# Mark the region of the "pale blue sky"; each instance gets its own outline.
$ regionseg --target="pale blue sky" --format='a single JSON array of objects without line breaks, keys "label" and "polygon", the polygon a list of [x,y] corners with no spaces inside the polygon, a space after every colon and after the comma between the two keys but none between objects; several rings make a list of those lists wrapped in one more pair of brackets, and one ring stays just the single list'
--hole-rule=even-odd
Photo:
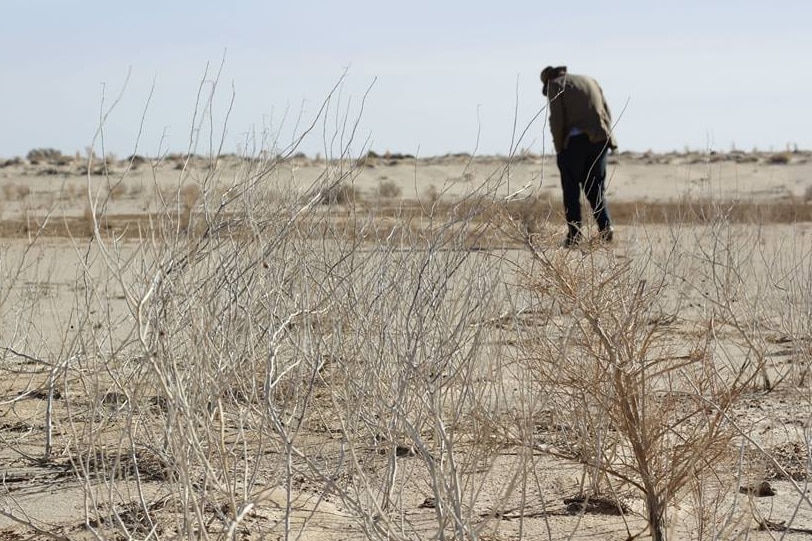
[{"label": "pale blue sky", "polygon": [[[365,91],[371,85],[351,150],[357,153],[365,149],[428,155],[476,151],[481,154],[506,154],[510,148],[515,117],[520,132],[543,106],[537,74],[547,64],[567,64],[571,72],[593,75],[601,82],[616,118],[626,106],[616,130],[621,150],[754,149],[812,148],[812,72],[808,60],[812,55],[812,3],[807,0],[735,1],[488,1],[445,2],[422,0],[401,3],[365,0],[233,1],[1,0],[0,11],[0,156],[23,155],[33,147],[54,147],[70,153],[90,145],[98,123],[103,91],[109,104],[131,74],[122,99],[105,125],[105,148],[123,157],[135,151],[147,155],[187,149],[196,94],[208,62],[209,79],[226,58],[212,110],[215,139],[220,137],[233,87],[234,105],[225,128],[224,151],[232,151],[268,132],[287,145],[296,130],[311,120],[323,99],[346,71],[339,94],[332,100],[328,122],[302,143],[307,154],[337,152],[342,115],[357,118]],[[543,113],[519,146],[538,152],[552,148]],[[208,151],[210,129],[204,128],[197,152]],[[144,108],[144,130],[135,149]]]}]

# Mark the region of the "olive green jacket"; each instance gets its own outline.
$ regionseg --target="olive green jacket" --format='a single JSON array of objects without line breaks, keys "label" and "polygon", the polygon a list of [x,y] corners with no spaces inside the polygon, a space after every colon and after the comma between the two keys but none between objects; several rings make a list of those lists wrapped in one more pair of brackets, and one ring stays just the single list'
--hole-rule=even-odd
[{"label": "olive green jacket", "polygon": [[550,123],[555,149],[558,154],[566,148],[570,134],[574,127],[586,134],[592,143],[608,142],[608,147],[614,150],[617,146],[612,130],[611,114],[602,90],[598,83],[590,77],[572,74],[565,74],[549,81],[547,95],[549,101]]}]

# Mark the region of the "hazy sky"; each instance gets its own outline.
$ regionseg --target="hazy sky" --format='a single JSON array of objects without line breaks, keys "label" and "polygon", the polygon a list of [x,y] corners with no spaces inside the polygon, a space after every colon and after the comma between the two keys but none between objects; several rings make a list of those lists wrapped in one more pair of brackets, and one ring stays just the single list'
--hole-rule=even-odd
[{"label": "hazy sky", "polygon": [[[566,64],[571,72],[593,75],[602,85],[616,120],[620,150],[703,150],[812,148],[812,67],[811,1],[799,0],[564,1],[466,1],[276,0],[143,0],[127,2],[114,0],[0,0],[0,156],[23,155],[33,147],[53,147],[71,153],[91,145],[103,109],[124,93],[104,124],[104,148],[121,156],[187,150],[192,133],[198,134],[196,151],[205,152],[222,139],[224,152],[275,144],[283,147],[310,125],[335,84],[339,85],[322,117],[300,147],[309,154],[336,154],[353,133],[351,151],[373,150],[429,155],[459,152],[506,155],[512,145],[548,153],[552,148],[545,112],[532,121],[544,105],[537,74],[546,65]],[[199,89],[203,113],[220,65],[222,69],[208,115],[198,113],[199,132],[191,129]],[[528,127],[524,140],[514,140]]]}]

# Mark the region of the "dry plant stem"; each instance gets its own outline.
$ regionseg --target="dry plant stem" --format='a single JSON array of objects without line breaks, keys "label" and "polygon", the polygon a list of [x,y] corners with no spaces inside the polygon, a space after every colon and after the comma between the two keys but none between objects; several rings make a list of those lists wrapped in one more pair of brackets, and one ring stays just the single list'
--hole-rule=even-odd
[{"label": "dry plant stem", "polygon": [[31,520],[27,518],[23,519],[7,511],[0,509],[0,515],[1,515],[33,531],[37,534],[56,541],[70,541],[70,538],[60,535],[55,534],[34,524]]},{"label": "dry plant stem", "polygon": [[[0,261],[0,278],[2,282],[0,289],[0,307],[4,313],[7,309],[12,293],[23,275],[24,271],[30,264],[29,258],[35,246],[51,217],[51,212],[49,208],[44,219],[39,227],[33,229],[21,254],[15,261],[5,253]],[[34,364],[50,367],[48,379],[46,381],[46,406],[44,423],[45,429],[44,458],[49,459],[51,455],[53,438],[53,409],[55,382],[61,363],[53,364],[23,353],[17,352],[14,348],[5,346],[2,350]],[[8,344],[13,345],[16,333],[4,329],[7,334],[3,338]],[[17,305],[13,308],[19,313],[24,310],[24,306]],[[21,393],[18,399],[26,397],[31,391]],[[8,274],[5,268],[11,258],[12,263],[8,268]],[[17,401],[13,399],[9,402]]]}]

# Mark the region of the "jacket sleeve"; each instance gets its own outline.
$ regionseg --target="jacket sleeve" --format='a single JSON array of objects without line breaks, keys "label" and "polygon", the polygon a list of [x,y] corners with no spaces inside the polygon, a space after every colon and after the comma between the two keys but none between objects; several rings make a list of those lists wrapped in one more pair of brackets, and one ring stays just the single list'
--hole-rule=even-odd
[{"label": "jacket sleeve", "polygon": [[564,99],[562,93],[564,87],[556,81],[550,81],[548,91],[548,102],[550,122],[550,128],[552,133],[553,141],[556,153],[559,153],[564,150],[564,145],[567,132],[567,127],[566,110],[564,106]]},{"label": "jacket sleeve", "polygon": [[599,85],[600,95],[601,99],[603,108],[609,120],[611,121],[612,116],[606,99],[603,91],[601,87]]},{"label": "jacket sleeve", "polygon": [[613,127],[612,118],[611,112],[609,108],[608,103],[603,92],[602,88],[599,86],[602,105],[608,121],[608,125],[609,135],[608,139],[609,147],[612,151],[616,150],[617,146],[614,136],[612,132]]}]

